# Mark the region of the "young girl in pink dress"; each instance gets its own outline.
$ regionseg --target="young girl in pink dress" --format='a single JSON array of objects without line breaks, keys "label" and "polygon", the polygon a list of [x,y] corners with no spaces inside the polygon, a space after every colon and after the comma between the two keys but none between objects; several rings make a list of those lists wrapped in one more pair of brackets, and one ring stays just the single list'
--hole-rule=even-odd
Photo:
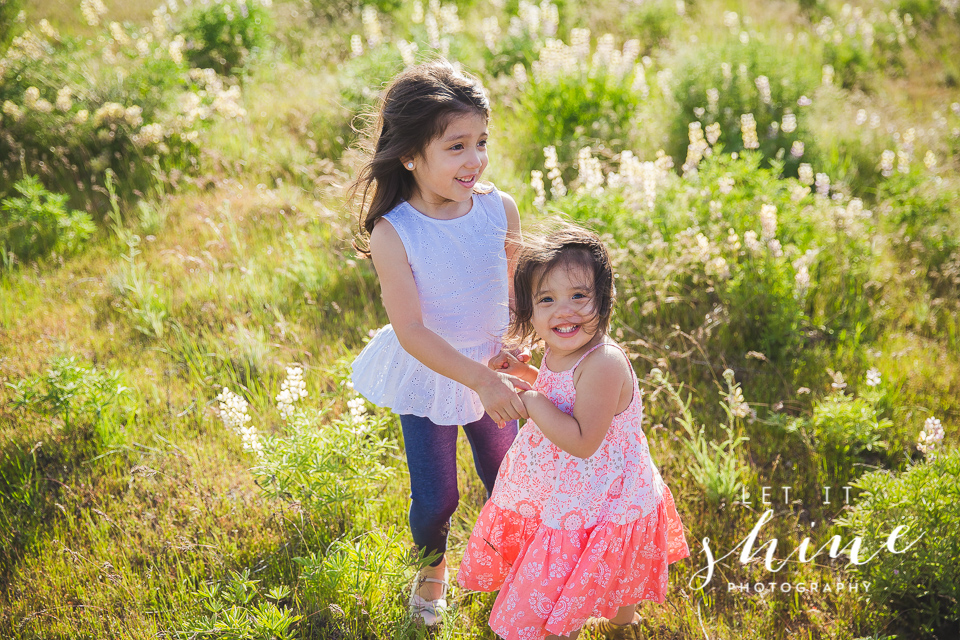
[{"label": "young girl in pink dress", "polygon": [[663,602],[668,587],[668,565],[689,555],[681,523],[670,492],[651,459],[642,427],[642,398],[633,369],[623,350],[607,336],[613,300],[613,276],[608,255],[596,234],[567,225],[541,240],[529,242],[520,252],[514,280],[516,306],[511,333],[523,342],[535,334],[546,348],[540,371],[502,352],[489,366],[533,383],[533,391],[519,391],[530,418],[503,459],[492,496],[483,509],[468,542],[457,579],[464,588],[483,591],[501,590],[491,611],[490,626],[502,639],[529,640],[558,637],[576,638],[585,625],[604,630],[610,637],[634,637],[637,623],[635,608],[642,599]]}]

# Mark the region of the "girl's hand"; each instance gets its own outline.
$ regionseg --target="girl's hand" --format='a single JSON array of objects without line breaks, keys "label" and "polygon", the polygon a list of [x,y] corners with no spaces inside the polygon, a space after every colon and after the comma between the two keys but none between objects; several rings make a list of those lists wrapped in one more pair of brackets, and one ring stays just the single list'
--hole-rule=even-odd
[{"label": "girl's hand", "polygon": [[[488,361],[488,366],[495,371],[513,376],[531,384],[535,380],[538,373],[538,369],[526,363],[530,360],[529,352],[517,354],[510,351],[501,350],[499,353]],[[516,388],[528,389],[529,386],[518,387]]]},{"label": "girl's hand", "polygon": [[495,376],[490,378],[477,388],[475,390],[480,398],[485,410],[500,428],[504,428],[506,422],[528,417],[527,412],[514,387],[524,390],[531,389],[529,384],[513,375],[497,372]]}]

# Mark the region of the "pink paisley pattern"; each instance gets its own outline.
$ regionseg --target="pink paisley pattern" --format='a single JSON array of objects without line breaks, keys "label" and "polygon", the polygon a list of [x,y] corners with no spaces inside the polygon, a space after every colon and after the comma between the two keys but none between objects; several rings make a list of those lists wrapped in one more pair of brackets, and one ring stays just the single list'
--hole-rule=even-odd
[{"label": "pink paisley pattern", "polygon": [[[506,640],[540,640],[551,634],[566,635],[580,628],[589,616],[613,617],[618,607],[646,600],[662,602],[667,591],[667,565],[690,555],[682,525],[670,492],[651,459],[642,426],[642,398],[635,376],[633,397],[627,409],[615,417],[600,449],[588,459],[574,458],[551,443],[531,420],[526,423],[503,460],[492,497],[483,509],[468,542],[457,579],[460,585],[471,590],[500,591],[491,613],[490,627]],[[534,386],[571,416],[576,397],[573,372],[590,350],[569,370],[555,373],[543,365]]]}]

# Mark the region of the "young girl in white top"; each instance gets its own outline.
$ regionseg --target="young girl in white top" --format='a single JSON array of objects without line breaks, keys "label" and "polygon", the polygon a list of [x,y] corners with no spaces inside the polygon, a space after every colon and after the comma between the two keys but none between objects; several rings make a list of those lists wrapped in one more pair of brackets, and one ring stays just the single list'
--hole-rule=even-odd
[{"label": "young girl in white top", "polygon": [[663,601],[667,590],[668,564],[689,555],[683,529],[670,492],[653,463],[642,427],[642,398],[632,366],[624,351],[607,336],[614,296],[613,275],[608,255],[596,234],[570,226],[523,246],[515,275],[516,305],[511,334],[523,341],[534,335],[547,347],[540,371],[503,353],[490,362],[493,368],[514,373],[534,385],[520,394],[530,416],[504,459],[493,495],[482,510],[465,551],[457,581],[466,588],[500,592],[491,612],[490,626],[500,637],[510,640],[541,640],[545,638],[576,638],[581,628],[590,626],[608,638],[635,638],[637,633],[636,604],[642,600]]},{"label": "young girl in white top", "polygon": [[458,425],[462,425],[470,443],[479,476],[490,494],[503,456],[517,434],[516,420],[527,415],[514,385],[529,386],[504,372],[494,372],[485,363],[501,350],[501,335],[508,323],[514,256],[519,241],[520,219],[514,200],[479,181],[487,164],[489,103],[479,82],[441,61],[410,67],[395,78],[383,95],[372,156],[355,182],[355,192],[362,194],[358,250],[371,256],[381,284],[382,298],[390,323],[379,330],[353,364],[353,387],[374,404],[392,409],[400,416],[411,483],[410,525],[415,543],[424,555],[438,558],[421,570],[411,595],[411,609],[429,625],[436,624],[444,607],[447,582],[445,551],[450,518],[458,504],[456,452]]}]

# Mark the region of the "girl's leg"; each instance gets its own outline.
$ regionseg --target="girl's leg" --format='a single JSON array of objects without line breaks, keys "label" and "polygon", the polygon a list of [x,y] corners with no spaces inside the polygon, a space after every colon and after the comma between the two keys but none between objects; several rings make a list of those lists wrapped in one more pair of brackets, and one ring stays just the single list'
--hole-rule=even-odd
[{"label": "girl's leg", "polygon": [[636,612],[637,604],[625,606],[619,608],[617,613],[610,621],[615,624],[620,625],[627,625],[635,622],[639,622],[639,616]]},{"label": "girl's leg", "polygon": [[[421,571],[421,577],[442,579],[446,565],[444,556],[450,519],[459,501],[457,486],[456,443],[458,430],[456,426],[438,425],[426,418],[401,414],[400,419],[403,433],[405,450],[410,474],[411,500],[409,519],[413,539],[419,550],[426,555],[440,554],[439,558]],[[429,601],[441,597],[442,586],[435,583],[423,582],[416,593]]]},{"label": "girl's leg", "polygon": [[500,429],[494,421],[485,413],[481,419],[463,427],[471,447],[477,472],[487,491],[488,499],[492,491],[499,469],[504,456],[517,435],[518,429],[517,421],[508,422],[504,428]]}]

